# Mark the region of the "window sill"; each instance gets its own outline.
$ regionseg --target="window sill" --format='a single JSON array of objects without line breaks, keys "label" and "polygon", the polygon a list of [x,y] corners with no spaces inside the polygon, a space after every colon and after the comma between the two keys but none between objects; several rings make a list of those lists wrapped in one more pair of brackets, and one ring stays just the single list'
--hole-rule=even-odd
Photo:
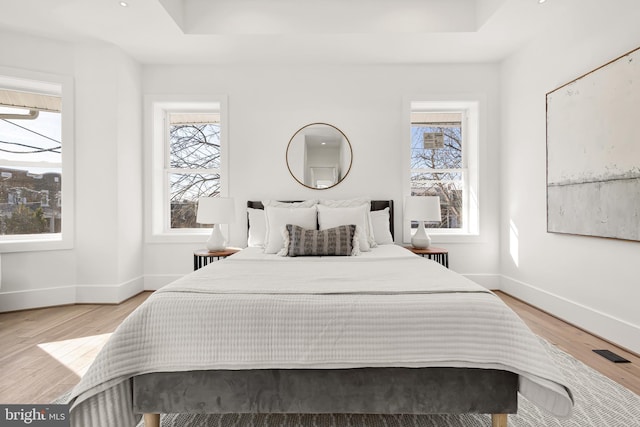
[{"label": "window sill", "polygon": [[59,235],[45,237],[41,236],[25,236],[12,240],[0,240],[0,253],[28,252],[32,252],[56,250],[67,250],[73,248],[73,244],[70,239],[66,239]]}]

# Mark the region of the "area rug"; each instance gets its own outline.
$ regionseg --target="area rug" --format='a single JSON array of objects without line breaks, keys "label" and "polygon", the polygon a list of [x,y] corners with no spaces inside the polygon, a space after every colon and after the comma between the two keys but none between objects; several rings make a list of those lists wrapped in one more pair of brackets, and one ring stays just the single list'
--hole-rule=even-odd
[{"label": "area rug", "polygon": [[[518,413],[508,415],[508,427],[640,427],[640,397],[634,393],[613,381],[545,341],[541,340],[564,374],[573,393],[575,404],[572,417],[568,419],[558,419],[539,409],[520,395]],[[198,415],[166,414],[161,417],[161,427],[491,427],[491,419],[489,415],[468,414],[460,415],[353,415],[331,414],[244,414]]]}]

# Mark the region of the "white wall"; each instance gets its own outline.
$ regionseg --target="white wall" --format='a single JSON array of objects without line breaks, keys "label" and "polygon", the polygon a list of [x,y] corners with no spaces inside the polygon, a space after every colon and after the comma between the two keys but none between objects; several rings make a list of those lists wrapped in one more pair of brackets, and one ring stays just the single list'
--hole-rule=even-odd
[{"label": "white wall", "polygon": [[142,274],[142,237],[141,114],[140,67],[117,48],[102,44],[80,46],[39,38],[2,32],[0,48],[0,66],[72,77],[74,81],[75,99],[75,175],[76,207],[75,240],[73,250],[9,253],[3,254],[2,285],[0,292],[0,311],[79,302],[117,302],[143,289]]},{"label": "white wall", "polygon": [[[74,296],[76,290],[68,286],[76,281],[76,259],[74,251],[52,251],[45,253],[4,253],[2,259],[2,289],[0,289],[0,311],[34,306],[60,304],[65,303]],[[56,74],[68,76],[73,75],[75,52],[65,44],[37,38],[2,32],[0,36],[0,66],[52,74]]]},{"label": "white wall", "polygon": [[[550,28],[547,33],[504,61],[501,68],[502,107],[501,222],[501,244],[500,259],[503,276],[501,287],[509,293],[634,351],[640,353],[640,285],[638,265],[640,258],[640,243],[597,238],[552,234],[546,233],[546,185],[545,94],[563,84],[637,47],[640,39],[640,11],[636,0],[618,0],[610,2],[604,8],[602,2],[585,0],[563,24]],[[629,111],[631,121],[637,116],[637,111]]]},{"label": "white wall", "polygon": [[[482,211],[481,238],[473,243],[447,243],[450,252],[450,265],[456,271],[467,274],[478,274],[474,278],[491,286],[498,281],[498,114],[498,70],[496,65],[364,66],[147,66],[143,68],[143,93],[148,94],[223,94],[228,95],[230,168],[229,196],[236,198],[238,212],[243,212],[247,200],[325,198],[346,198],[365,195],[377,199],[394,199],[397,213],[396,222],[397,238],[401,237],[402,175],[401,144],[405,143],[401,126],[403,96],[416,95],[482,94],[487,99],[485,139],[481,143],[481,207]],[[327,122],[341,129],[349,139],[353,148],[353,165],[345,181],[329,190],[313,190],[303,187],[290,176],[284,159],[288,141],[299,128],[313,122]],[[176,244],[146,243],[145,248],[145,287],[154,288],[192,269],[192,251],[203,244]],[[229,231],[232,245],[246,246],[246,221],[244,215],[240,215]]]}]

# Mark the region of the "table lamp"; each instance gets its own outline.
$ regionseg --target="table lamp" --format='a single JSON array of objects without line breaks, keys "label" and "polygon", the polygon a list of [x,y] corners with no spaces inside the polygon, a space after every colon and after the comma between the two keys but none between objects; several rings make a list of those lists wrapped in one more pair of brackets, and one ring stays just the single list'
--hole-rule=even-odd
[{"label": "table lamp", "polygon": [[429,247],[431,239],[426,232],[424,225],[424,221],[435,222],[441,222],[440,200],[438,196],[408,196],[405,198],[404,213],[405,220],[415,220],[419,221],[418,227],[411,240],[412,246],[416,248],[425,249]]},{"label": "table lamp", "polygon": [[224,250],[227,243],[224,236],[221,231],[220,224],[227,224],[235,221],[235,206],[233,198],[211,197],[201,197],[198,201],[198,205],[196,222],[202,224],[214,224],[211,235],[206,244],[208,251],[217,251]]}]

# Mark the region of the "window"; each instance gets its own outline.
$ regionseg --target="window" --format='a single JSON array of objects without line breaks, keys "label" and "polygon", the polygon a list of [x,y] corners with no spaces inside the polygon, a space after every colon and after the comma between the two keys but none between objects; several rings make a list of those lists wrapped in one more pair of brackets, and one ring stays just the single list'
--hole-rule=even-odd
[{"label": "window", "polygon": [[62,110],[62,83],[52,83],[0,75],[0,252],[67,248],[71,247],[72,185],[72,167],[72,145],[69,137],[69,123],[63,128],[63,116],[70,109]]},{"label": "window", "polygon": [[[147,104],[150,114],[152,133],[150,144],[152,165],[150,212],[151,212],[149,240],[172,240],[189,241],[190,236],[197,236],[210,231],[210,225],[201,225],[196,222],[197,202],[200,197],[213,197],[226,195],[225,160],[225,100],[201,102],[197,101],[168,101],[149,97]],[[208,228],[201,232],[198,228]]]},{"label": "window", "polygon": [[[409,147],[408,190],[404,195],[419,196],[439,196],[441,208],[441,223],[424,224],[432,235],[463,235],[478,234],[477,179],[478,127],[478,110],[476,102],[410,102],[408,146]],[[405,241],[409,240],[413,229],[417,228],[417,222],[412,222],[409,226],[408,221],[405,227]]]},{"label": "window", "polygon": [[197,201],[200,197],[214,197],[220,195],[220,168],[221,164],[220,153],[220,113],[168,113],[168,154],[166,172],[169,192],[168,196],[170,207],[170,229],[187,228],[199,228],[200,224],[196,223]]},{"label": "window", "polygon": [[427,227],[434,228],[463,229],[464,223],[463,195],[465,178],[468,172],[463,154],[462,112],[413,112],[411,114],[411,196],[438,196],[440,200],[442,222],[426,225]]}]

